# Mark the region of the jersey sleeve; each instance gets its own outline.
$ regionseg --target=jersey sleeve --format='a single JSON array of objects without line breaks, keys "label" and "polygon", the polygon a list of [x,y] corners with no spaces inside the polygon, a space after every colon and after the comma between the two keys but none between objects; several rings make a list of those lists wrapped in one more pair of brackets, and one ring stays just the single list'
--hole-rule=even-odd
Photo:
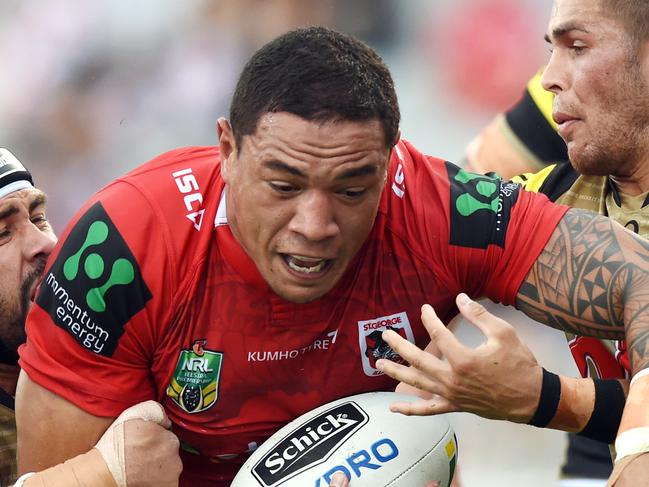
[{"label": "jersey sleeve", "polygon": [[546,196],[522,190],[519,184],[504,180],[494,175],[483,175],[466,172],[454,164],[430,157],[418,155],[410,145],[408,151],[400,151],[413,157],[412,163],[407,157],[403,159],[400,178],[405,189],[402,199],[405,212],[399,218],[403,221],[413,250],[429,263],[438,279],[455,293],[465,292],[474,297],[486,296],[503,304],[513,304],[520,286],[568,208],[551,203]]},{"label": "jersey sleeve", "polygon": [[26,323],[27,341],[20,349],[20,365],[35,382],[96,416],[115,416],[128,407],[143,400],[157,398],[149,366],[163,324],[169,321],[175,293],[173,274],[174,264],[170,255],[168,233],[161,218],[140,191],[127,182],[115,182],[101,191],[74,217],[49,260],[35,303]]}]

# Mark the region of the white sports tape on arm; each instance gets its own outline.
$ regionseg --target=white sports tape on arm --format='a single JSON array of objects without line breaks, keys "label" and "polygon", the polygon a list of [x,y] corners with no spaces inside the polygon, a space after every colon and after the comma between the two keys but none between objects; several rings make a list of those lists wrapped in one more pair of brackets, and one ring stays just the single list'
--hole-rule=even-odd
[{"label": "white sports tape on arm", "polygon": [[96,445],[108,467],[116,482],[119,487],[126,487],[126,467],[124,451],[124,422],[134,419],[141,419],[147,421],[152,421],[165,427],[169,427],[169,420],[166,418],[163,407],[158,403],[154,401],[147,401],[138,404],[127,409],[120,415],[104,434]]}]

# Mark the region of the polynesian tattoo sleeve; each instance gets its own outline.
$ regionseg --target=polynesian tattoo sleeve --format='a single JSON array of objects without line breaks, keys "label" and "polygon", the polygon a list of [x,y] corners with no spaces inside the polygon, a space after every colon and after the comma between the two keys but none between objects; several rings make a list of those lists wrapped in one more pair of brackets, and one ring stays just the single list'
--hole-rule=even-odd
[{"label": "polynesian tattoo sleeve", "polygon": [[533,319],[573,334],[612,339],[626,339],[632,368],[635,373],[649,365],[649,242],[643,240],[609,219],[584,210],[571,209],[566,213],[528,274],[518,293],[516,307]]}]

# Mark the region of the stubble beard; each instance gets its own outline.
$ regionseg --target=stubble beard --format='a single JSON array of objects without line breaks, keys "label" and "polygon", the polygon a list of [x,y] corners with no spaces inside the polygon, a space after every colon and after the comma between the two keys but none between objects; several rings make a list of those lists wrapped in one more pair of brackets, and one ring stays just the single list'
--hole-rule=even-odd
[{"label": "stubble beard", "polygon": [[30,297],[30,292],[34,283],[41,278],[47,260],[44,258],[38,260],[35,264],[34,268],[26,277],[20,286],[19,293],[16,300],[11,300],[6,297],[0,299],[0,349],[4,349],[11,352],[17,352],[18,347],[26,341],[26,333],[25,329],[26,317],[29,310],[31,302]]},{"label": "stubble beard", "polygon": [[603,117],[608,113],[613,115],[598,121],[598,126],[603,128],[591,134],[591,140],[586,142],[582,148],[569,148],[569,157],[572,164],[578,172],[585,175],[602,176],[612,175],[624,177],[633,173],[638,164],[643,163],[649,154],[649,87],[641,72],[637,60],[630,56],[619,76],[623,77],[618,84],[624,88],[617,91],[622,94],[603,105],[601,112]]}]

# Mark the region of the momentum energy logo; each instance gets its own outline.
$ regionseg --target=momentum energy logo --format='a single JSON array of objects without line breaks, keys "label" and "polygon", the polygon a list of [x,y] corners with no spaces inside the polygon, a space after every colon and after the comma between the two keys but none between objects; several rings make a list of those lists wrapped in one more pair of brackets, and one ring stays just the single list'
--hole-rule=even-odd
[{"label": "momentum energy logo", "polygon": [[303,471],[320,464],[327,460],[347,438],[351,436],[369,421],[368,415],[355,403],[351,401],[334,407],[322,413],[301,425],[289,434],[259,460],[252,469],[253,474],[263,487],[272,487],[278,485]]},{"label": "momentum energy logo", "polygon": [[504,182],[498,177],[494,177],[469,173],[447,162],[447,170],[450,183],[450,244],[466,247],[477,248],[487,248],[491,243],[504,248],[507,229],[511,216],[511,210],[517,200],[520,188],[516,183]]},{"label": "momentum energy logo", "polygon": [[151,293],[143,280],[135,258],[101,204],[96,202],[79,220],[66,240],[56,260],[45,277],[36,302],[48,312],[54,323],[68,332],[85,348],[100,355],[111,356],[114,351],[123,332],[123,328],[130,318],[143,308],[151,297]]}]

